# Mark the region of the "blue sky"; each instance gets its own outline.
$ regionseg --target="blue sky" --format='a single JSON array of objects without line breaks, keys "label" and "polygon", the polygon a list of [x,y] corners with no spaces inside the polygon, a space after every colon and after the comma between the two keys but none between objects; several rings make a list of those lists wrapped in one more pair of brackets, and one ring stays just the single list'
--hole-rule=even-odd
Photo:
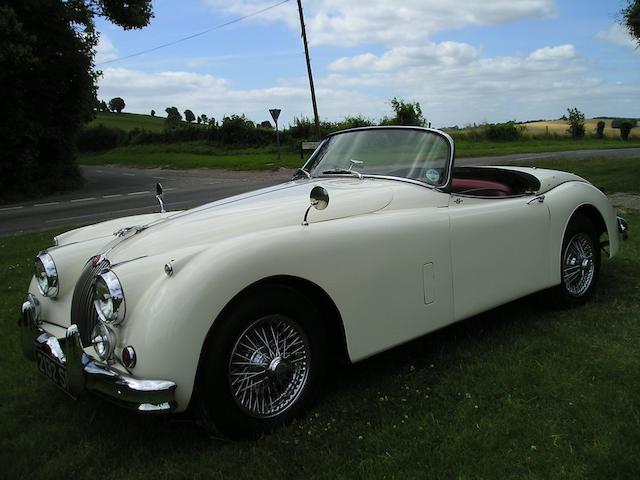
[{"label": "blue sky", "polygon": [[[588,0],[408,0],[393,2],[386,0],[303,0],[320,115],[322,119],[337,120],[353,114],[375,119],[390,114],[389,98],[395,97],[420,102],[426,117],[436,126],[464,125],[475,122],[558,118],[570,107],[577,107],[589,116],[606,115],[640,117],[640,51],[622,28],[616,25],[616,15],[625,2]],[[101,37],[96,60],[104,75],[99,81],[99,98],[123,97],[128,105],[125,111],[147,113],[153,108],[161,115],[168,105],[216,117],[242,112],[255,121],[269,119],[268,108],[282,108],[281,122],[287,123],[300,116],[313,116],[295,0],[290,1],[268,11],[188,41],[122,61],[109,61],[196,33],[273,5],[279,0],[155,0],[152,24],[140,31],[125,31],[104,21],[97,22]]]}]

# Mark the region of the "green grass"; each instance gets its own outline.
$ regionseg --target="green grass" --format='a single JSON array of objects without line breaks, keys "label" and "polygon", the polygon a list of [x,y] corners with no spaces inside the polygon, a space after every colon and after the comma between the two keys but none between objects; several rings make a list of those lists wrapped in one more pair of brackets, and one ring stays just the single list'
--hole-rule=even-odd
[{"label": "green grass", "polygon": [[142,168],[161,168],[180,169],[203,168],[221,168],[243,170],[289,168],[299,168],[303,162],[299,154],[282,149],[281,159],[277,160],[277,154],[274,147],[236,149],[210,146],[203,142],[185,142],[174,144],[159,144],[135,145],[120,147],[104,152],[94,154],[86,153],[80,155],[80,164],[101,165],[106,164]]},{"label": "green grass", "polygon": [[127,132],[136,128],[151,131],[163,131],[165,124],[165,119],[160,117],[153,117],[149,115],[129,113],[121,112],[122,113],[106,112],[98,112],[95,119],[88,126],[94,126],[100,124],[113,128],[119,128]]},{"label": "green grass", "polygon": [[507,142],[456,140],[456,155],[461,158],[466,157],[472,157],[493,156],[526,153],[555,152],[578,150],[616,149],[621,148],[640,147],[640,140],[636,139],[625,142],[619,139],[607,139],[601,140],[594,138],[587,138],[579,140],[567,139],[524,139],[520,141]]},{"label": "green grass", "polygon": [[[80,155],[80,163],[92,165],[117,165],[138,168],[160,168],[179,169],[202,168],[222,168],[244,170],[258,169],[297,168],[304,164],[298,152],[293,152],[283,145],[281,161],[276,160],[275,147],[247,148],[240,149],[211,146],[203,142],[185,142],[173,144],[143,145],[130,145],[98,153],[84,153]],[[517,153],[529,153],[563,151],[583,149],[591,149],[640,147],[640,141],[626,142],[619,140],[605,140],[585,139],[580,141],[564,140],[531,140],[516,142],[490,142],[486,141],[474,142],[460,140],[456,142],[456,155],[461,158],[468,157],[502,155]]]},{"label": "green grass", "polygon": [[527,165],[542,168],[549,168],[574,173],[585,178],[595,185],[604,188],[606,192],[620,192],[640,194],[640,157],[634,158],[594,158],[586,160],[544,159],[529,163],[518,163],[518,165]]},{"label": "green grass", "polygon": [[530,297],[473,318],[350,367],[331,369],[325,394],[308,416],[258,441],[232,443],[210,438],[183,417],[138,416],[89,396],[73,402],[36,372],[36,366],[23,360],[18,343],[16,317],[31,274],[33,254],[49,244],[54,231],[0,237],[0,318],[3,334],[0,338],[0,460],[2,478],[99,478],[110,479],[215,478],[400,478],[571,479],[636,478],[640,468],[640,243],[640,213],[628,213],[632,236],[616,259],[604,262],[599,289],[591,304],[572,310],[558,311],[543,307],[541,297]]}]

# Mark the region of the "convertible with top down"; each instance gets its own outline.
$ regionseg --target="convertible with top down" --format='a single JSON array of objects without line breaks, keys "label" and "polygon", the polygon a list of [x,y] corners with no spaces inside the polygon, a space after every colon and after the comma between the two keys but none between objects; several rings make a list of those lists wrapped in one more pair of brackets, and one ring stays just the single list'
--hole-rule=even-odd
[{"label": "convertible with top down", "polygon": [[577,175],[548,169],[517,167],[454,167],[454,141],[442,131],[416,127],[371,127],[337,132],[326,137],[291,181],[179,212],[164,212],[122,218],[80,228],[58,235],[53,246],[35,256],[35,273],[22,308],[20,323],[24,352],[48,378],[73,397],[87,391],[139,412],[193,412],[202,424],[233,437],[250,436],[269,431],[305,411],[318,396],[330,361],[356,362],[450,324],[527,295],[549,288],[555,301],[572,307],[590,299],[598,282],[601,256],[613,257],[628,229],[602,191]]}]

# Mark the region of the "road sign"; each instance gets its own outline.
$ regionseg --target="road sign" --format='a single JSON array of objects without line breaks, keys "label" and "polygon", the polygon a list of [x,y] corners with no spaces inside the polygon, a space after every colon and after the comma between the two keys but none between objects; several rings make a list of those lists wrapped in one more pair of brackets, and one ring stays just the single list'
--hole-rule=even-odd
[{"label": "road sign", "polygon": [[270,109],[269,111],[274,121],[277,124],[279,116],[281,112],[281,110],[279,109]]}]

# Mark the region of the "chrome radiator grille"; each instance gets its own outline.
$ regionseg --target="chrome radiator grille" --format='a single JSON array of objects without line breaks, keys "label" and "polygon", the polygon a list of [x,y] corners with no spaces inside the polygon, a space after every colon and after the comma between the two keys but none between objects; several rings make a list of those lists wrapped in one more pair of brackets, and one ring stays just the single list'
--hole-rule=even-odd
[{"label": "chrome radiator grille", "polygon": [[94,327],[98,321],[98,316],[93,304],[93,296],[95,285],[95,280],[96,274],[104,268],[109,263],[105,260],[96,263],[92,258],[86,265],[81,274],[76,284],[72,298],[71,313],[71,323],[77,325],[83,346],[89,346],[92,340],[91,335]]}]

